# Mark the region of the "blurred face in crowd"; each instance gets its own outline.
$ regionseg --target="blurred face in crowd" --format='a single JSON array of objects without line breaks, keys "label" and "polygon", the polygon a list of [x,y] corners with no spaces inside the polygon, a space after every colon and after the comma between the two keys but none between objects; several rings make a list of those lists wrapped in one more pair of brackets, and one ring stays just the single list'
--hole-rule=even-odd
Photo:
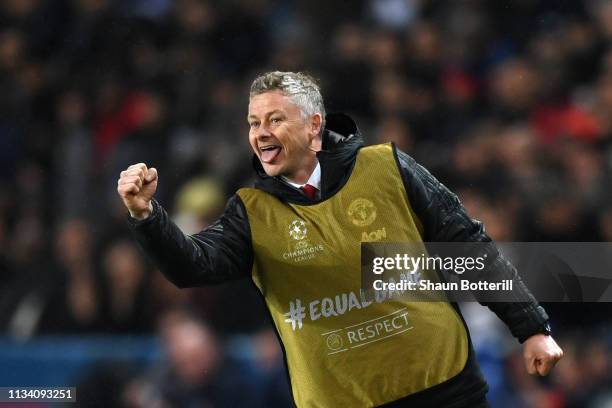
[{"label": "blurred face in crowd", "polygon": [[193,321],[186,320],[178,316],[172,316],[171,312],[162,319],[162,335],[170,363],[179,379],[185,384],[194,385],[203,383],[214,374],[215,369],[220,362],[220,355],[215,337],[207,328]]},{"label": "blurred face in crowd", "polygon": [[249,129],[249,140],[253,150],[261,162],[264,169],[269,176],[284,176],[297,183],[305,183],[317,164],[316,154],[321,148],[321,139],[319,135],[321,129],[322,119],[321,114],[316,114],[305,117],[299,106],[292,102],[290,98],[277,91],[271,91],[253,96],[250,100],[248,116]]},{"label": "blurred face in crowd", "polygon": [[64,223],[59,230],[56,240],[58,256],[65,264],[72,266],[79,263],[86,262],[87,258],[89,255],[89,243],[90,234],[88,234],[88,224],[84,221],[75,219]]},{"label": "blurred face in crowd", "polygon": [[104,256],[104,261],[105,271],[112,282],[114,289],[134,290],[139,286],[145,274],[144,265],[141,257],[134,245],[125,241],[119,241],[110,247]]}]

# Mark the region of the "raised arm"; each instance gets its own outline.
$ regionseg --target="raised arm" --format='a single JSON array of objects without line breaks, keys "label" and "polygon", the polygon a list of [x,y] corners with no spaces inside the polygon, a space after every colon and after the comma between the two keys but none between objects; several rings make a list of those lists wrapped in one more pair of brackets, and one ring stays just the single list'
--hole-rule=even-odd
[{"label": "raised arm", "polygon": [[128,218],[129,227],[138,243],[146,254],[169,280],[179,287],[191,287],[225,282],[250,276],[253,259],[249,225],[244,207],[237,195],[230,198],[223,214],[217,221],[199,233],[192,235],[186,235],[172,222],[163,207],[153,198],[157,185],[158,178],[156,169],[150,169],[142,163],[131,166],[121,174],[118,184],[118,192],[130,214]]}]

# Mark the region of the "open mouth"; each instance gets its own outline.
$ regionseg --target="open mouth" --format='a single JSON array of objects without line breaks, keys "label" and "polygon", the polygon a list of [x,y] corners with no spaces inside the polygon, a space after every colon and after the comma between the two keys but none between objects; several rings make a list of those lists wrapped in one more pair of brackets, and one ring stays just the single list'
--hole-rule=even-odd
[{"label": "open mouth", "polygon": [[268,145],[270,146],[264,146],[259,148],[261,152],[261,160],[265,163],[269,163],[271,162],[277,157],[281,150],[281,146],[272,145]]}]

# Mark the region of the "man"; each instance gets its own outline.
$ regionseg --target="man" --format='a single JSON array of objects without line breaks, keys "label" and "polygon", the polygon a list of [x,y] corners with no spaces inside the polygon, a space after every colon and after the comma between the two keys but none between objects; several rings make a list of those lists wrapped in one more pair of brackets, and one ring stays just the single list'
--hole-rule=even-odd
[{"label": "man", "polygon": [[[529,303],[488,303],[524,346],[525,363],[529,374],[546,375],[563,353],[549,334],[548,316],[527,291],[512,267],[499,253],[479,222],[469,218],[457,197],[406,154],[387,144],[365,147],[354,121],[343,115],[325,115],[322,96],[314,79],[301,73],[269,72],[255,79],[251,87],[248,116],[250,144],[255,154],[253,162],[258,178],[254,188],[241,189],[229,200],[224,214],[215,224],[199,233],[186,237],[169,219],[161,205],[153,199],[158,180],[157,171],[139,162],[121,173],[117,189],[129,212],[131,229],[141,246],[171,281],[181,288],[216,283],[250,276],[263,295],[283,347],[295,402],[300,407],[331,407],[412,406],[459,407],[486,406],[486,386],[475,360],[467,329],[456,305],[442,302],[408,302],[397,299],[374,301],[360,291],[360,241],[371,236],[389,242],[482,242],[489,257],[485,271],[491,276],[514,279]],[[392,336],[380,335],[384,317],[390,327],[407,327]],[[361,330],[359,339],[352,330]]]},{"label": "man", "polygon": [[[219,346],[219,340],[215,332],[187,310],[178,308],[164,312],[158,322],[158,332],[166,359],[158,366],[153,367],[149,372],[131,383],[126,394],[127,406],[142,407],[219,407],[224,406],[252,408],[254,397],[257,391],[242,367],[225,358]],[[235,393],[235,386],[240,386],[242,392]]]}]

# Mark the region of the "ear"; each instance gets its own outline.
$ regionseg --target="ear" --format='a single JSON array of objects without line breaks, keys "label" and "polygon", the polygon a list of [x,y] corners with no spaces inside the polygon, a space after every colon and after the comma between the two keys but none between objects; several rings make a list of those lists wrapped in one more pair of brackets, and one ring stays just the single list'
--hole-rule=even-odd
[{"label": "ear", "polygon": [[322,115],[319,113],[315,113],[317,114],[312,115],[310,121],[311,131],[313,135],[318,135],[319,137],[321,136],[322,128]]}]

